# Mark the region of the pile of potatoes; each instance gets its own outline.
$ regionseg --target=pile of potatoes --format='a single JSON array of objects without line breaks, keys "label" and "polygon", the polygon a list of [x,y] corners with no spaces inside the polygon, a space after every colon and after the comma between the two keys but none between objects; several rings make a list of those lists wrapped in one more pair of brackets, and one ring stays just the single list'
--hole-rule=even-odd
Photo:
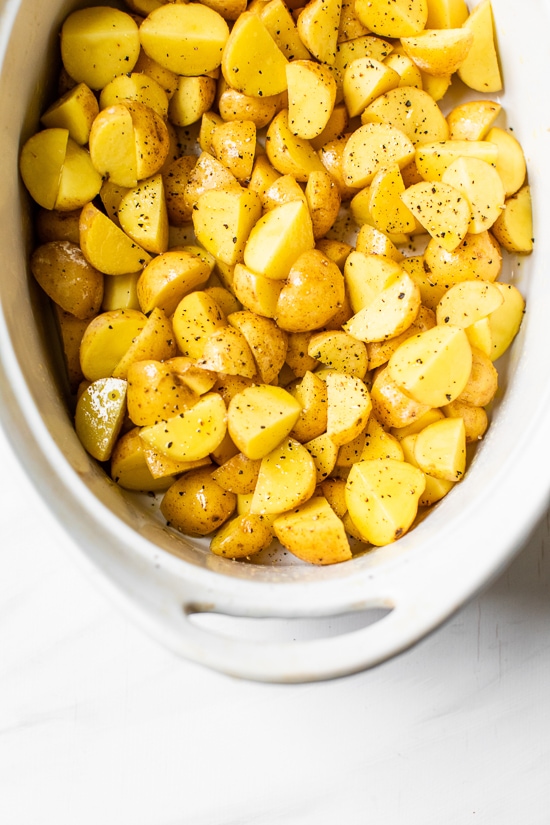
[{"label": "pile of potatoes", "polygon": [[[31,272],[54,305],[75,405],[75,428],[83,445],[124,489],[161,494],[161,512],[172,527],[190,536],[209,536],[212,552],[230,558],[253,558],[276,541],[300,559],[317,564],[340,563],[359,551],[394,542],[463,478],[471,450],[488,429],[488,409],[499,387],[495,362],[513,342],[524,314],[524,299],[516,286],[499,281],[504,254],[529,254],[533,248],[530,192],[522,147],[504,123],[497,97],[502,86],[490,0],[469,9],[463,0],[343,0],[211,0],[191,3],[127,0],[125,9],[99,6],[73,11],[61,26],[59,98],[42,114],[40,129],[24,143],[20,156],[21,177],[38,207]],[[455,106],[445,104],[450,86],[470,92]]]}]

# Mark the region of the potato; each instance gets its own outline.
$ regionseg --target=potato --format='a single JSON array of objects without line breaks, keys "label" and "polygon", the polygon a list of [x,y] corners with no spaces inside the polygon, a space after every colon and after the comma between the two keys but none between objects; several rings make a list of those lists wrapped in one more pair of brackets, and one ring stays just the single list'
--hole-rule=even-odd
[{"label": "potato", "polygon": [[41,123],[47,128],[63,128],[68,130],[70,138],[78,144],[83,146],[88,143],[91,126],[99,111],[97,98],[89,87],[84,83],[79,83],[63,95],[50,106],[41,117]]},{"label": "potato", "polygon": [[205,343],[210,334],[217,331],[226,326],[227,322],[226,317],[213,297],[202,290],[192,290],[182,297],[178,303],[172,319],[174,333],[179,351],[184,355],[197,359],[203,356]]},{"label": "potato", "polygon": [[372,408],[372,404],[369,392],[364,382],[355,376],[329,370],[324,377],[327,388],[327,434],[338,447],[349,442],[362,431],[366,424]]},{"label": "potato", "polygon": [[226,22],[219,13],[201,3],[191,5],[170,3],[152,11],[141,24],[139,31],[141,45],[146,54],[160,65],[178,75],[193,76],[206,74],[220,66],[224,47],[229,36],[229,29]]},{"label": "potato", "polygon": [[248,558],[267,548],[271,544],[273,537],[271,529],[267,523],[259,516],[249,513],[238,515],[226,522],[217,532],[210,542],[210,550],[216,555],[231,559]]},{"label": "potato", "polygon": [[254,374],[257,374],[262,383],[269,384],[275,380],[285,361],[288,343],[288,336],[286,332],[278,327],[274,321],[256,314],[248,310],[240,310],[230,313],[227,317],[228,323],[243,335],[250,348],[256,369]]},{"label": "potato", "polygon": [[[404,259],[402,263],[403,269],[409,273],[420,289],[422,304],[430,311],[435,312],[437,305],[447,288],[447,284],[437,282],[431,275],[426,264],[423,256],[411,256]],[[443,251],[442,247],[437,248]]]},{"label": "potato", "polygon": [[151,475],[156,479],[168,481],[170,485],[181,474],[200,467],[210,467],[212,463],[210,457],[194,461],[177,461],[170,458],[161,452],[153,448],[144,445],[144,456]]},{"label": "potato", "polygon": [[275,280],[253,272],[242,264],[236,263],[232,288],[237,298],[245,308],[259,315],[269,318],[275,318],[277,301],[284,282],[280,280]]},{"label": "potato", "polygon": [[289,61],[296,60],[306,60],[310,59],[310,53],[302,41],[289,7],[281,0],[270,0],[262,5],[258,15],[278,47]]},{"label": "potato", "polygon": [[464,196],[470,206],[471,212],[471,218],[468,228],[469,233],[477,234],[490,229],[504,207],[505,197],[505,190],[498,170],[483,160],[473,157],[462,157],[454,161],[443,173],[442,182],[450,185]]},{"label": "potato", "polygon": [[381,232],[395,235],[401,233],[407,234],[415,231],[418,225],[417,221],[406,202],[406,197],[402,197],[405,192],[405,187],[398,164],[391,164],[379,170],[373,179],[369,188],[368,203],[368,210],[375,226]]},{"label": "potato", "polygon": [[301,409],[299,417],[290,433],[291,437],[302,443],[310,441],[324,433],[327,427],[327,391],[325,382],[323,381],[311,371],[307,371],[302,378],[294,381],[287,388],[288,392],[299,402]]},{"label": "potato", "polygon": [[61,342],[66,373],[70,392],[74,393],[84,378],[80,364],[80,345],[82,337],[89,322],[89,319],[80,319],[65,311],[58,305],[54,303],[53,308]]},{"label": "potato", "polygon": [[332,369],[364,379],[369,366],[367,349],[364,343],[343,330],[331,330],[316,333],[311,337],[308,348],[308,354],[323,364]]},{"label": "potato", "polygon": [[93,382],[99,379],[112,376],[115,369],[135,339],[144,328],[147,322],[147,317],[141,312],[133,310],[115,310],[101,313],[91,320],[82,338],[80,350],[81,369],[86,379]]},{"label": "potato", "polygon": [[446,118],[449,128],[449,138],[459,140],[481,140],[485,139],[491,127],[501,111],[501,105],[494,101],[482,99],[469,101],[458,105],[450,111]]},{"label": "potato", "polygon": [[[261,194],[262,207],[265,212],[290,201],[300,200],[308,205],[305,193],[302,187],[291,174],[279,175],[276,180],[269,185]],[[329,174],[324,172],[315,174],[319,175]]]},{"label": "potato", "polygon": [[140,276],[140,272],[119,275],[114,278],[105,278],[102,306],[102,310],[127,309],[132,309],[139,310],[140,306],[137,294],[137,284]]},{"label": "potato", "polygon": [[317,496],[288,513],[278,516],[273,523],[274,532],[283,546],[296,556],[304,561],[320,565],[333,564],[351,559],[352,555],[348,539],[342,522],[324,497]]},{"label": "potato", "polygon": [[306,59],[289,62],[286,67],[288,98],[288,124],[291,131],[294,135],[307,140],[314,138],[321,134],[328,122],[336,101],[336,82],[328,67]]},{"label": "potato", "polygon": [[402,267],[395,261],[378,254],[370,254],[356,250],[349,254],[346,260],[344,268],[344,278],[352,309],[356,313],[369,305],[383,289],[402,275]]},{"label": "potato", "polygon": [[251,459],[261,459],[278,446],[289,434],[298,420],[301,410],[301,405],[290,393],[280,387],[264,384],[258,384],[246,388],[232,397],[228,407],[228,430],[235,444],[244,455]]},{"label": "potato", "polygon": [[181,299],[193,290],[199,288],[206,283],[213,269],[213,259],[201,249],[195,246],[188,246],[177,249],[171,249],[153,258],[144,269],[138,281],[137,288],[138,297],[142,311],[148,314],[155,306],[164,310],[167,315],[174,313]]},{"label": "potato", "polygon": [[24,183],[32,198],[43,208],[61,211],[70,211],[80,208],[99,193],[101,186],[101,176],[94,166],[87,150],[76,143],[70,136],[67,128],[50,128],[38,132],[26,141],[21,151],[19,165],[21,175]]},{"label": "potato", "polygon": [[498,244],[488,231],[477,234],[468,233],[462,243],[453,251],[446,250],[433,239],[428,243],[424,255],[424,264],[430,281],[436,285],[443,285],[447,287],[465,280],[480,279],[492,282],[497,278],[501,271],[502,265],[502,254]]},{"label": "potato", "polygon": [[392,43],[365,31],[361,35],[349,40],[339,42],[337,46],[335,59],[332,67],[334,71],[339,87],[342,86],[344,74],[346,69],[354,60],[362,58],[371,58],[381,62],[392,53],[393,49]]},{"label": "potato", "polygon": [[261,219],[261,204],[259,196],[254,192],[241,188],[237,189],[229,187],[205,192],[198,200],[192,213],[194,229],[198,242],[217,259],[228,265],[234,265],[246,258],[251,235]]},{"label": "potato", "polygon": [[510,133],[498,127],[492,127],[486,136],[486,140],[496,144],[498,148],[498,156],[496,162],[496,168],[504,186],[505,196],[509,197],[518,191],[524,184],[526,175],[526,162],[522,147],[518,140]]},{"label": "potato", "polygon": [[282,174],[291,174],[300,182],[306,182],[310,173],[314,171],[320,171],[324,168],[320,158],[309,141],[294,134],[290,126],[288,109],[284,108],[277,113],[267,128],[266,139],[266,150],[267,156],[273,167]]},{"label": "potato", "polygon": [[342,202],[350,201],[359,191],[360,187],[356,186],[352,186],[347,183],[343,167],[343,161],[344,153],[350,134],[346,132],[323,145],[319,150],[318,156],[324,168],[331,176],[338,188]]},{"label": "potato", "polygon": [[476,158],[494,166],[498,158],[498,147],[494,144],[484,141],[462,140],[446,140],[442,141],[426,143],[417,146],[415,154],[415,161],[418,171],[425,181],[441,181],[447,168],[456,161],[466,158]]},{"label": "potato", "polygon": [[205,339],[202,354],[198,362],[199,366],[209,370],[230,375],[238,375],[249,378],[255,378],[257,371],[256,363],[249,345],[244,335],[237,329],[226,325],[210,333]]},{"label": "potato", "polygon": [[402,37],[401,42],[406,53],[424,73],[435,76],[450,75],[455,73],[465,60],[473,43],[474,37],[470,29],[458,27],[446,29],[427,29],[413,37]]},{"label": "potato", "polygon": [[146,460],[142,441],[139,435],[139,428],[136,427],[123,435],[118,439],[112,451],[110,471],[111,477],[117,484],[127,490],[147,492],[163,491],[169,486],[173,479],[169,477],[156,478],[152,475]]},{"label": "potato", "polygon": [[116,9],[103,6],[98,6],[73,11],[62,24],[60,46],[63,65],[70,77],[78,83],[86,83],[92,90],[100,90],[117,75],[131,72],[138,58],[140,47],[139,31],[136,23],[130,14]]},{"label": "potato", "polygon": [[318,329],[329,321],[342,306],[345,298],[345,290],[344,277],[336,264],[316,249],[308,249],[296,258],[287,275],[287,279],[279,294],[277,302],[275,319],[280,328],[289,332],[304,332]]},{"label": "potato", "polygon": [[417,314],[410,326],[400,334],[391,338],[378,342],[369,342],[367,348],[370,370],[375,369],[387,362],[395,350],[402,342],[413,335],[435,326],[436,321],[434,311],[421,304]]},{"label": "potato", "polygon": [[233,26],[224,48],[221,66],[224,77],[229,86],[244,94],[254,97],[265,97],[279,94],[287,89],[286,72],[287,59],[272,37],[259,16],[247,10],[238,19]]},{"label": "potato", "polygon": [[301,39],[309,51],[320,63],[333,64],[335,59],[341,8],[341,0],[309,0],[305,7],[298,13],[297,28]]},{"label": "potato", "polygon": [[376,372],[370,391],[373,412],[379,422],[386,428],[404,428],[412,425],[430,410],[430,404],[426,404],[416,401],[403,391],[394,379],[386,366]]},{"label": "potato", "polygon": [[412,60],[405,54],[396,52],[387,56],[383,61],[385,65],[393,70],[399,75],[398,87],[412,87],[422,89],[423,85],[421,72]]},{"label": "potato", "polygon": [[237,453],[212,472],[212,476],[222,488],[236,494],[248,494],[253,493],[258,477],[261,461],[249,459],[243,453]]},{"label": "potato", "polygon": [[383,37],[398,38],[419,34],[425,27],[428,14],[428,5],[426,0],[395,0],[388,9],[387,0],[357,0],[356,5],[356,13],[360,21],[371,31]]},{"label": "potato", "polygon": [[[464,239],[467,233],[478,226],[477,221],[473,224],[472,211],[469,201],[461,186],[458,170],[446,178],[445,174],[442,181],[416,183],[404,190],[399,197],[414,216],[437,242],[446,250],[453,251]],[[493,168],[484,163],[488,170]]]},{"label": "potato", "polygon": [[392,427],[389,432],[400,442],[408,436],[419,433],[423,428],[436,421],[443,419],[445,416],[441,409],[437,408],[429,408],[426,412],[416,418],[408,425],[401,427]]},{"label": "potato", "polygon": [[162,175],[158,174],[152,177],[140,182],[137,187],[126,192],[120,202],[118,209],[118,218],[122,229],[138,244],[149,253],[160,254],[166,251],[168,247],[168,216]]},{"label": "potato", "polygon": [[36,248],[31,256],[30,263],[31,272],[46,294],[65,311],[82,320],[92,318],[99,310],[103,299],[104,283],[103,275],[88,262],[77,245],[68,241],[51,241]]},{"label": "potato", "polygon": [[429,425],[420,431],[416,437],[414,449],[414,456],[420,468],[429,475],[452,482],[457,482],[463,477],[466,466],[466,443],[464,421],[460,418],[445,418]]},{"label": "potato", "polygon": [[468,7],[465,0],[429,0],[428,5],[428,16],[426,24],[426,28],[431,29],[450,29],[462,26],[468,16]]},{"label": "potato", "polygon": [[310,499],[315,490],[317,477],[314,461],[305,446],[291,438],[286,437],[276,447],[262,458],[258,478],[251,501],[250,512],[258,515],[282,513],[297,507]]},{"label": "potato", "polygon": [[[324,146],[345,133],[349,125],[349,117],[345,104],[341,102],[336,102],[333,108],[330,116],[324,129],[318,136],[309,140],[311,146],[315,151],[319,152]],[[337,88],[337,101],[338,99],[338,86]]]},{"label": "potato", "polygon": [[139,427],[155,424],[160,420],[165,420],[194,405],[198,400],[199,396],[184,384],[177,380],[175,373],[169,366],[169,362],[163,363],[157,360],[148,359],[133,362],[128,368],[127,375],[127,396],[128,415],[132,422]]},{"label": "potato", "polygon": [[359,20],[356,14],[354,0],[342,0],[342,4],[341,8],[338,37],[338,43],[347,42],[351,40],[367,34],[368,30]]},{"label": "potato", "polygon": [[505,201],[504,208],[492,227],[492,232],[497,241],[509,252],[528,254],[532,252],[533,246],[533,225],[530,187],[526,185],[510,198]]},{"label": "potato", "polygon": [[79,227],[80,209],[65,211],[50,210],[42,207],[38,209],[36,217],[36,230],[39,243],[47,243],[53,241],[67,241],[78,246],[80,238]]},{"label": "potato", "polygon": [[[404,257],[401,252],[391,240],[386,233],[368,224],[363,224],[359,229],[356,237],[355,250],[362,253],[390,259],[398,263],[403,261]],[[351,251],[349,248],[345,256],[344,261],[346,260]]]},{"label": "potato", "polygon": [[155,111],[163,118],[168,117],[168,94],[158,81],[138,70],[127,74],[118,75],[102,88],[99,98],[99,106],[101,110],[125,100],[137,100]]},{"label": "potato", "polygon": [[75,425],[76,433],[85,450],[94,458],[102,462],[109,459],[123,424],[126,408],[126,381],[109,377],[104,377],[92,382],[79,397],[75,413]]},{"label": "potato", "polygon": [[400,169],[414,158],[414,146],[406,134],[399,129],[384,123],[376,123],[370,122],[359,127],[348,139],[343,152],[342,163],[344,178],[347,185],[357,187],[369,185],[380,168],[396,162]]},{"label": "potato", "polygon": [[416,458],[415,451],[415,447],[418,435],[409,435],[402,439],[401,444],[404,456],[404,460],[413,466],[419,468],[424,472],[425,482],[425,487],[419,499],[419,506],[423,507],[430,506],[439,501],[446,496],[454,486],[456,482],[441,478],[436,477],[422,470]]},{"label": "potato", "polygon": [[[217,104],[221,118],[225,121],[239,120],[252,121],[259,130],[266,127],[271,121],[277,112],[284,108],[286,101],[284,93],[269,96],[257,97],[245,94],[231,87],[222,79],[218,84]],[[279,2],[279,0],[271,0],[271,2]]]},{"label": "potato", "polygon": [[457,398],[465,387],[471,371],[472,363],[471,347],[466,334],[462,328],[450,324],[445,326],[436,326],[404,341],[391,357],[388,363],[389,374],[401,389],[418,403],[434,407],[439,407]]},{"label": "potato", "polygon": [[294,375],[299,378],[304,376],[307,371],[313,371],[319,363],[308,354],[309,342],[313,333],[311,332],[288,333],[288,344],[285,362],[291,369]]},{"label": "potato", "polygon": [[385,430],[374,414],[370,414],[364,433],[365,437],[365,443],[359,458],[361,460],[387,459],[404,460],[403,450],[397,438]]},{"label": "potato", "polygon": [[190,174],[197,160],[195,156],[187,155],[182,155],[168,165],[162,173],[169,224],[183,226],[192,220],[192,209],[185,197],[186,188]]},{"label": "potato", "polygon": [[151,255],[134,241],[91,202],[85,205],[80,216],[80,243],[83,254],[90,264],[105,274],[115,276],[140,271],[151,261]]},{"label": "potato", "polygon": [[171,323],[163,311],[158,308],[154,308],[148,317],[143,329],[139,331],[113,370],[113,377],[126,378],[129,366],[133,363],[145,359],[152,359],[163,361],[176,355],[175,340]]},{"label": "potato", "polygon": [[404,461],[392,459],[381,460],[376,459],[357,462],[351,469],[346,486],[346,499],[349,515],[364,541],[377,546],[389,544],[403,536],[409,529],[413,523],[418,511],[418,501],[425,488],[424,472]]},{"label": "potato", "polygon": [[238,19],[239,15],[245,11],[246,7],[246,0],[208,0],[203,4],[218,12],[225,20],[232,21]]},{"label": "potato", "polygon": [[221,443],[226,433],[227,423],[226,409],[222,397],[216,393],[212,392],[201,396],[195,405],[168,419],[142,428],[141,437],[147,447],[153,447],[176,461],[193,461],[205,458]]},{"label": "potato", "polygon": [[208,535],[225,523],[235,513],[237,498],[233,493],[223,490],[212,477],[210,467],[203,467],[188,471],[174,482],[166,492],[160,506],[161,513],[171,527],[187,535],[198,536]]},{"label": "potato", "polygon": [[251,177],[256,151],[256,124],[250,120],[231,120],[218,125],[213,132],[212,139],[212,150],[219,161],[232,172],[239,182],[244,183]]},{"label": "potato", "polygon": [[464,423],[466,444],[470,444],[475,443],[482,439],[486,432],[489,425],[488,416],[484,408],[457,399],[441,408],[448,418],[460,417]]},{"label": "potato", "polygon": [[215,99],[216,93],[216,80],[208,76],[200,75],[190,77],[180,76],[175,90],[169,102],[168,115],[174,125],[180,127],[186,127],[199,121],[204,114],[209,111]]},{"label": "potato", "polygon": [[436,314],[438,324],[442,325],[449,324],[464,328],[472,346],[477,347],[484,351],[486,355],[490,355],[492,348],[490,330],[488,326],[488,316],[503,303],[503,297],[496,285],[478,280],[462,282],[451,287],[442,298],[437,307]]},{"label": "potato", "polygon": [[402,333],[412,324],[418,313],[421,303],[420,290],[409,274],[404,271],[399,279],[389,284],[375,297],[373,301],[358,312],[344,326],[344,330],[355,338],[366,343],[386,340]]},{"label": "potato", "polygon": [[500,290],[504,302],[488,316],[491,334],[492,346],[491,360],[495,361],[508,349],[519,330],[525,309],[525,301],[518,288],[512,284],[498,283],[494,285]]},{"label": "potato", "polygon": [[502,87],[502,79],[498,62],[495,39],[491,0],[483,0],[474,7],[463,26],[473,34],[473,42],[466,58],[458,69],[458,76],[467,86],[479,92],[490,93],[500,91]]},{"label": "potato", "polygon": [[282,280],[288,278],[291,268],[301,254],[314,249],[314,240],[312,224],[308,209],[303,201],[291,201],[274,208],[259,218],[251,230],[244,246],[244,264],[253,271],[268,278]]},{"label": "potato", "polygon": [[201,195],[207,191],[215,189],[227,189],[231,188],[241,191],[241,186],[232,173],[208,151],[202,151],[189,175],[187,184],[185,188],[185,202],[188,208],[192,211]]},{"label": "potato", "polygon": [[[134,72],[139,73],[148,78],[155,80],[165,92],[169,100],[177,85],[178,75],[160,65],[146,54],[142,48],[134,68]],[[157,3],[156,8],[162,4]]]},{"label": "potato", "polygon": [[350,118],[361,114],[367,106],[382,94],[399,85],[400,77],[396,71],[386,64],[369,57],[360,57],[350,62],[345,70],[343,80],[343,95]]},{"label": "potato", "polygon": [[498,389],[498,373],[489,356],[472,346],[472,369],[468,380],[462,392],[458,397],[456,401],[478,407],[483,407],[488,405],[493,399]]},{"label": "potato", "polygon": [[152,176],[159,172],[167,159],[170,148],[170,136],[165,122],[154,110],[137,100],[127,100],[103,109],[95,119],[90,130],[89,146],[92,163],[98,172],[120,186],[131,188],[136,186],[139,181]]},{"label": "potato", "polygon": [[307,442],[304,445],[311,456],[315,465],[317,484],[323,482],[335,469],[340,448],[326,432]]}]

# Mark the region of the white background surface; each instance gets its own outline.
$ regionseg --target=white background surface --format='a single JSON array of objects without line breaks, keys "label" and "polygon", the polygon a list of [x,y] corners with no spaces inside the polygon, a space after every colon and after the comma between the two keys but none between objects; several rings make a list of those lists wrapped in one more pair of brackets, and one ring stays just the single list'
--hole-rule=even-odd
[{"label": "white background surface", "polygon": [[83,573],[68,539],[46,510],[16,462],[0,432],[0,824],[5,825],[315,825],[461,825],[471,823],[549,825],[550,816],[550,513],[546,514],[517,559],[504,574],[441,629],[406,654],[367,673],[322,684],[288,686],[255,684],[226,677],[180,660],[143,634]]}]

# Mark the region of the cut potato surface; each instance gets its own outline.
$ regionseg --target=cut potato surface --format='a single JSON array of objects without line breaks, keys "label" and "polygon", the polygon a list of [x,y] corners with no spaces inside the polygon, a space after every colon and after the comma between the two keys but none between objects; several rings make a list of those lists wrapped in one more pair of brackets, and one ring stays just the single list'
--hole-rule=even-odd
[{"label": "cut potato surface", "polygon": [[263,563],[273,541],[292,563],[331,565],[401,539],[467,475],[470,458],[490,425],[489,405],[505,391],[497,362],[518,335],[526,306],[520,284],[503,282],[509,256],[528,255],[534,247],[531,191],[525,154],[499,102],[487,95],[502,88],[491,0],[311,0],[306,4],[278,0],[183,2],[124,0],[117,10],[98,5],[69,14],[61,28],[59,92],[44,108],[37,133],[22,139],[18,171],[37,209],[36,247],[29,256],[30,272],[52,306],[79,439],[90,456],[103,464],[110,484],[156,497],[167,526],[188,536],[206,537],[219,565]]}]

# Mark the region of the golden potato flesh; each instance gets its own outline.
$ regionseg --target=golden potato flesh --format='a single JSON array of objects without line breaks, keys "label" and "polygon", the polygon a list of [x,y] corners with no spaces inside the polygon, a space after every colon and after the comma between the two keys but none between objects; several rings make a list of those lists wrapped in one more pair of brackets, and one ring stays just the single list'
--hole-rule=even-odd
[{"label": "golden potato flesh", "polygon": [[147,55],[165,68],[179,75],[194,76],[206,74],[220,66],[224,47],[229,35],[229,26],[219,13],[200,3],[190,5],[169,3],[151,12],[141,24],[139,31],[140,42]]},{"label": "golden potato flesh", "polygon": [[98,6],[75,11],[66,18],[61,31],[61,55],[64,67],[70,76],[77,82],[85,82],[91,89],[100,90],[117,75],[123,74],[132,70],[138,58],[140,47],[138,26],[131,15],[116,9],[102,6]]}]

